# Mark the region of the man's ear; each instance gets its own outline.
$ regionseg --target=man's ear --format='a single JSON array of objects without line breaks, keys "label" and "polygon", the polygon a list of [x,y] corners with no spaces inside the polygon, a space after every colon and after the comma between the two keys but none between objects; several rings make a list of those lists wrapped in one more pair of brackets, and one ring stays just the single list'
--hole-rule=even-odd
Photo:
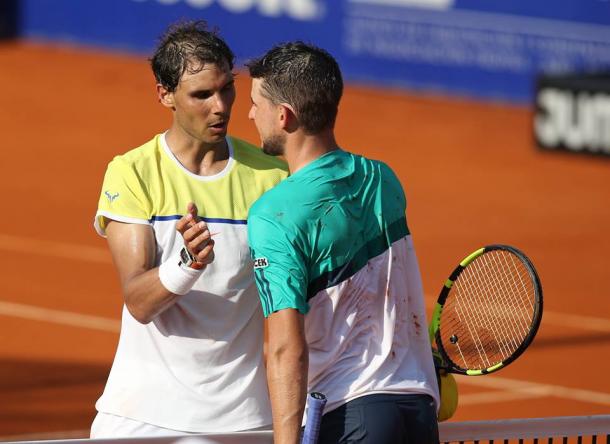
[{"label": "man's ear", "polygon": [[298,119],[295,112],[293,107],[286,103],[282,103],[278,105],[279,111],[279,119],[281,128],[289,132],[292,132],[298,128]]},{"label": "man's ear", "polygon": [[168,108],[174,109],[174,96],[173,92],[168,91],[163,85],[157,83],[156,87],[159,103]]}]

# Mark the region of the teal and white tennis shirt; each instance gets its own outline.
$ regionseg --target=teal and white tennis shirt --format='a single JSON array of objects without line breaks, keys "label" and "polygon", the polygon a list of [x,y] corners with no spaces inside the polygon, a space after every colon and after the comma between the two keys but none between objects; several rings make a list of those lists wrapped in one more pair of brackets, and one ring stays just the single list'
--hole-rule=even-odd
[{"label": "teal and white tennis shirt", "polygon": [[431,395],[439,406],[438,392],[430,348],[419,267],[405,217],[406,202],[401,184],[388,165],[340,150],[325,154],[301,169],[264,194],[250,209],[248,217],[248,235],[255,272],[255,278],[265,316],[282,309],[293,308],[305,315],[305,332],[309,350],[308,390],[322,392],[329,398],[325,411],[329,411],[357,397],[375,393],[421,393]]}]

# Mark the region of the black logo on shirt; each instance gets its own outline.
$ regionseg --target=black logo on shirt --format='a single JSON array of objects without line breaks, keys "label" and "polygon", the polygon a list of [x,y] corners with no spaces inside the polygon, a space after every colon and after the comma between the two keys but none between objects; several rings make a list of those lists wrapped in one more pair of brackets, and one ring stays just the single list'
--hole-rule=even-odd
[{"label": "black logo on shirt", "polygon": [[254,261],[254,269],[263,268],[267,267],[269,264],[268,259],[264,257],[260,257],[262,258],[255,258]]}]

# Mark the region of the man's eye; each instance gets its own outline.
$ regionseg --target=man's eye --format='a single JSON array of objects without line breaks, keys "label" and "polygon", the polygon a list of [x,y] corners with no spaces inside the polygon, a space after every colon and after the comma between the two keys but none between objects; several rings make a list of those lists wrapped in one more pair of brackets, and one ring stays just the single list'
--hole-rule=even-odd
[{"label": "man's eye", "polygon": [[206,99],[210,97],[211,97],[212,94],[208,92],[200,92],[193,94],[194,95],[192,96],[198,99]]}]

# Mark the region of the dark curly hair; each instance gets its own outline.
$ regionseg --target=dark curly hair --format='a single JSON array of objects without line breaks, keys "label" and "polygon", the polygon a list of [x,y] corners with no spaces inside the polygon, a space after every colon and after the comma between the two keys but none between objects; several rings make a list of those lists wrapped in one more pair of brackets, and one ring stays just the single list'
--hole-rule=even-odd
[{"label": "dark curly hair", "polygon": [[160,39],[160,43],[150,60],[151,66],[157,82],[171,92],[175,91],[182,76],[185,72],[194,73],[200,71],[205,63],[211,63],[222,66],[225,61],[232,71],[235,56],[224,40],[219,37],[217,29],[209,30],[206,21],[183,21],[172,24]]}]

